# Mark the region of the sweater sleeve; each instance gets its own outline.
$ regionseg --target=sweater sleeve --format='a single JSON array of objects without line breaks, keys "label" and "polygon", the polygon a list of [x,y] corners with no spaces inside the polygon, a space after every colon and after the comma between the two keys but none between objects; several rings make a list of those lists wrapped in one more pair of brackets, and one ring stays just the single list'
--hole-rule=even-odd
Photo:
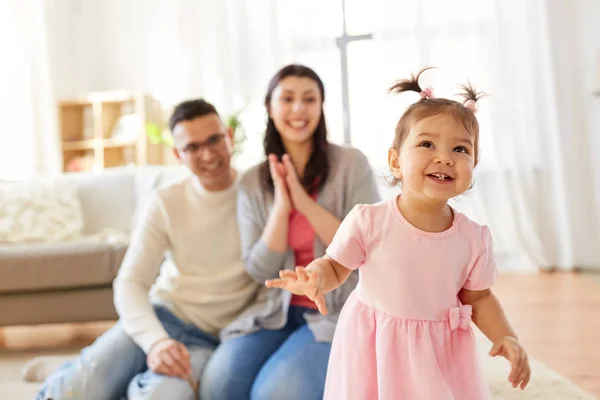
[{"label": "sweater sleeve", "polygon": [[257,189],[255,185],[259,185],[257,174],[247,174],[241,184],[238,193],[237,211],[240,234],[240,239],[242,250],[242,255],[246,269],[249,275],[260,284],[264,284],[265,280],[278,277],[279,270],[283,267],[285,259],[286,253],[278,252],[269,249],[261,237],[265,224],[260,217],[260,207],[258,203],[258,199],[253,196]]},{"label": "sweater sleeve", "polygon": [[149,291],[157,276],[169,243],[167,231],[167,215],[158,193],[156,191],[150,199],[133,232],[130,244],[116,279],[113,284],[115,306],[125,331],[142,349],[147,354],[154,344],[169,337],[155,313],[149,297]]}]

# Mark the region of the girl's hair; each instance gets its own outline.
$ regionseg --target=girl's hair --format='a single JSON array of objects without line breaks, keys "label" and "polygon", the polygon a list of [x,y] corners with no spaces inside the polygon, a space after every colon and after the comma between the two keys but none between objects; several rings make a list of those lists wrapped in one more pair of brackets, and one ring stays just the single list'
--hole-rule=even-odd
[{"label": "girl's hair", "polygon": [[[319,122],[312,137],[313,143],[313,150],[306,166],[304,172],[301,182],[305,190],[310,193],[322,187],[325,183],[328,177],[330,168],[328,154],[327,129],[323,110],[321,107],[321,114]],[[296,64],[292,64],[284,67],[276,73],[270,81],[265,99],[265,105],[269,111],[273,92],[282,80],[291,76],[312,79],[317,85],[321,95],[322,103],[325,99],[324,84],[315,71],[305,66]],[[274,122],[268,112],[266,132],[263,144],[264,146],[265,155],[274,154],[280,159],[286,152],[280,133],[276,128]],[[267,160],[260,165],[259,170],[260,177],[263,187],[270,191],[274,190],[273,181]]]},{"label": "girl's hair", "polygon": [[[418,101],[409,106],[403,114],[396,125],[393,146],[399,151],[410,130],[411,126],[422,119],[444,113],[450,115],[468,131],[474,138],[474,156],[475,166],[478,162],[479,140],[479,125],[475,115],[475,109],[477,101],[486,94],[476,91],[469,81],[467,84],[460,85],[461,92],[458,94],[464,98],[463,103],[449,99],[424,96]],[[422,73],[433,67],[425,67],[418,72],[415,77],[414,73],[409,79],[397,81],[393,86],[388,89],[388,93],[401,93],[411,91],[416,92],[420,94],[425,93],[419,83],[419,79]],[[398,180],[394,178],[392,184],[398,184]]]}]

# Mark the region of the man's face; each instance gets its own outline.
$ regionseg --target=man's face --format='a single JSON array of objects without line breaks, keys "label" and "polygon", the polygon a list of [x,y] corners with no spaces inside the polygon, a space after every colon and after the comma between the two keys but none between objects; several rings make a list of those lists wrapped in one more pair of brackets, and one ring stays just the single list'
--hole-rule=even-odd
[{"label": "man's face", "polygon": [[209,114],[190,120],[182,121],[176,124],[172,132],[175,146],[174,150],[176,157],[196,175],[206,190],[215,191],[224,190],[232,184],[232,174],[230,163],[233,148],[232,141],[233,130],[225,126],[217,114]]}]

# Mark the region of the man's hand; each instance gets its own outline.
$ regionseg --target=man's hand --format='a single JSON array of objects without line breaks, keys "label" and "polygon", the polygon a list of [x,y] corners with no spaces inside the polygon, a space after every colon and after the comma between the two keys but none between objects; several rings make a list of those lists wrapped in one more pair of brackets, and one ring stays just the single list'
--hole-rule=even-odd
[{"label": "man's hand", "polygon": [[185,345],[173,339],[165,339],[156,343],[151,349],[147,356],[147,364],[150,369],[157,373],[165,375],[187,379],[191,374],[191,366],[190,355]]}]

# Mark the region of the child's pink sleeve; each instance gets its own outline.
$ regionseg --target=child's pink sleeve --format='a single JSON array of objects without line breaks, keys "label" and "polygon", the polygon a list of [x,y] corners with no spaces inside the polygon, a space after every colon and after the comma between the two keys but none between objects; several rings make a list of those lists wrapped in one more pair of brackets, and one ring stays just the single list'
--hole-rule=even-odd
[{"label": "child's pink sleeve", "polygon": [[463,288],[469,290],[482,290],[489,289],[495,282],[497,275],[497,271],[496,264],[493,252],[493,244],[490,232],[488,227],[484,226],[482,229],[482,237],[479,246],[480,247],[479,254],[469,273]]},{"label": "child's pink sleeve", "polygon": [[334,237],[332,242],[326,250],[326,254],[334,260],[349,269],[353,270],[359,267],[365,259],[366,253],[366,240],[368,229],[367,206],[359,204],[354,207],[343,220]]}]

